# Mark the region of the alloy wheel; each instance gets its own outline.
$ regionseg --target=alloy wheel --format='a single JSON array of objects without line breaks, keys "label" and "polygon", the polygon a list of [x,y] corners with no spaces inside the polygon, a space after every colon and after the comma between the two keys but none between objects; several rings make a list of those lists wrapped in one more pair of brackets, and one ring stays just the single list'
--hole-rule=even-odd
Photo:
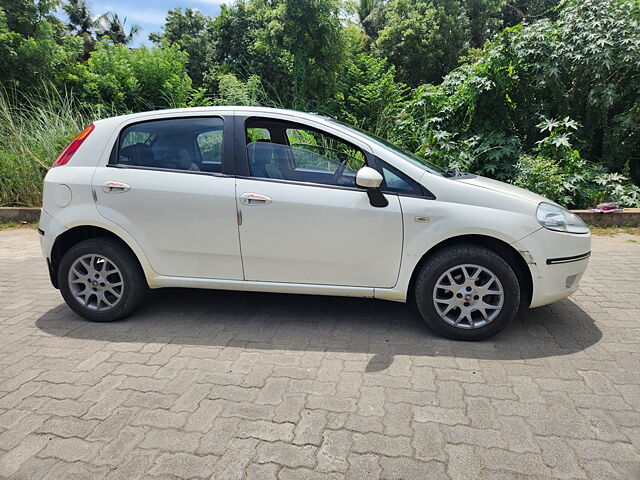
[{"label": "alloy wheel", "polygon": [[124,291],[124,282],[122,274],[114,262],[102,255],[90,254],[79,257],[71,266],[68,277],[69,287],[73,296],[81,305],[90,310],[102,312],[110,310],[120,302]]},{"label": "alloy wheel", "polygon": [[465,329],[472,329],[484,327],[496,318],[502,309],[504,301],[504,289],[498,277],[486,267],[472,264],[466,264],[451,267],[441,275],[435,285],[433,293],[433,301],[437,312],[441,318],[454,327]]}]

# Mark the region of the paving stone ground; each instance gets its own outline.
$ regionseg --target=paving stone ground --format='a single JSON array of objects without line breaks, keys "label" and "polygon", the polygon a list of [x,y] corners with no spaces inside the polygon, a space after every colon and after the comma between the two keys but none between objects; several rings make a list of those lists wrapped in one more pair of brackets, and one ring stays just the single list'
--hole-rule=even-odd
[{"label": "paving stone ground", "polygon": [[205,291],[168,290],[154,292],[145,307],[128,320],[111,324],[87,323],[72,313],[49,283],[36,232],[28,228],[0,231],[0,477],[15,479],[172,479],[176,478],[253,479],[542,479],[640,479],[640,237],[594,237],[592,263],[577,295],[555,304],[524,313],[498,338],[480,343],[455,342],[435,337],[404,305],[372,300]]}]

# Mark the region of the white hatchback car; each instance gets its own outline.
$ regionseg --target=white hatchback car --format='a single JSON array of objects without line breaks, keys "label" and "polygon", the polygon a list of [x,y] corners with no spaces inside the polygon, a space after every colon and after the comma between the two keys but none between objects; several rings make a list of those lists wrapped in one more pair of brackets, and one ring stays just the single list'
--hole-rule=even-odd
[{"label": "white hatchback car", "polygon": [[208,107],[139,113],[97,121],[77,136],[59,157],[46,176],[39,230],[53,285],[60,289],[67,304],[80,315],[93,321],[112,321],[124,317],[140,304],[148,287],[185,287],[378,298],[395,301],[414,301],[427,324],[446,337],[472,340],[486,338],[502,330],[522,306],[538,307],[574,293],[590,256],[590,231],[580,218],[547,199],[508,184],[469,174],[441,169],[381,139],[328,118],[293,111],[244,107]]}]

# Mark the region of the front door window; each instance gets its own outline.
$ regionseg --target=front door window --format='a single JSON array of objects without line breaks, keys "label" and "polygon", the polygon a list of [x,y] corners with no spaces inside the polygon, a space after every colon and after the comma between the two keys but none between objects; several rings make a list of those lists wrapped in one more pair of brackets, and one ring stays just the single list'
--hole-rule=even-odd
[{"label": "front door window", "polygon": [[247,148],[250,175],[253,177],[340,186],[355,187],[355,178],[357,170],[366,165],[365,155],[360,149],[338,138],[311,128],[285,122],[266,122],[259,120],[248,121],[246,130]]}]

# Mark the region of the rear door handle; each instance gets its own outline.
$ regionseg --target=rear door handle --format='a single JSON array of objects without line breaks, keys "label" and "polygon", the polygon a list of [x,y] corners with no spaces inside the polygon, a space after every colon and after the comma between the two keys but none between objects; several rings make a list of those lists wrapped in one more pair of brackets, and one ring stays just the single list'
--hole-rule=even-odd
[{"label": "rear door handle", "polygon": [[259,205],[264,205],[268,204],[272,202],[271,198],[265,195],[254,193],[244,193],[240,195],[240,200],[242,204],[250,206]]},{"label": "rear door handle", "polygon": [[123,193],[129,191],[131,187],[125,183],[114,181],[104,181],[102,188],[105,193]]}]

